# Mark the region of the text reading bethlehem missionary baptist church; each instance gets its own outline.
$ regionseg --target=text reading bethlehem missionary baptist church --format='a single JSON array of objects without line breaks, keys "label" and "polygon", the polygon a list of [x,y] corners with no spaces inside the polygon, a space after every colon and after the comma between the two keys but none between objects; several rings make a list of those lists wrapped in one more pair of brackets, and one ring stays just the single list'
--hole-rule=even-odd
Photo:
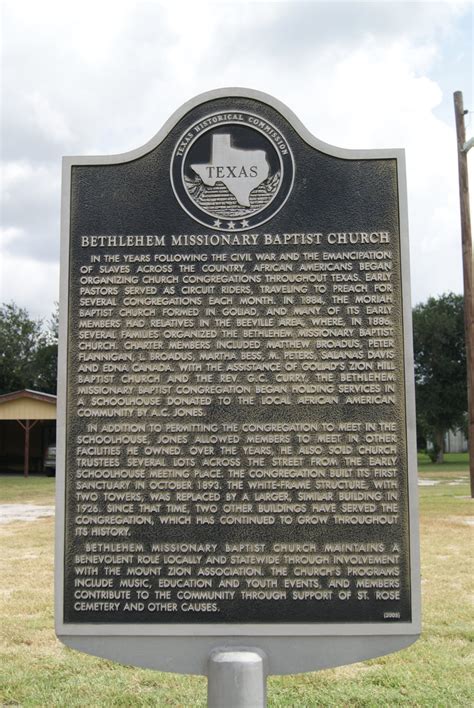
[{"label": "text reading bethlehem missionary baptist church", "polygon": [[[74,167],[70,268],[70,328],[75,334],[68,353],[67,488],[65,619],[70,622],[176,623],[297,622],[407,622],[411,616],[408,539],[407,459],[400,244],[394,160],[343,160],[314,151],[314,163],[301,157],[311,149],[281,118],[264,119],[276,134],[256,128],[245,111],[240,122],[222,119],[196,131],[202,116],[174,129],[159,147],[129,165],[107,165],[100,192],[96,187],[101,168]],[[169,178],[150,182],[157,164],[171,164]],[[104,201],[119,193],[127,196],[105,208]],[[98,216],[81,216],[81,203]]]},{"label": "text reading bethlehem missionary baptist church", "polygon": [[[172,235],[168,237],[155,235],[115,235],[83,236],[80,244],[84,247],[114,248],[123,246],[144,247],[166,247],[168,240],[173,246],[239,246],[258,245],[260,239],[264,245],[283,245],[304,246],[321,245],[323,234],[319,233],[261,234],[213,234]],[[380,232],[366,233],[350,232],[348,233],[330,233],[326,235],[326,243],[331,244],[381,244],[390,242],[389,232]]]}]

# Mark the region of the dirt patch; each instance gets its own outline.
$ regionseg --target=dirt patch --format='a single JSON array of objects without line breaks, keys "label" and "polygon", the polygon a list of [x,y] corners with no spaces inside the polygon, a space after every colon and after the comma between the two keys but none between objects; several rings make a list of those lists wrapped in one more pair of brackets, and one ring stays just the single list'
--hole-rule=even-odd
[{"label": "dirt patch", "polygon": [[0,524],[4,524],[17,521],[35,521],[41,518],[49,517],[54,515],[54,506],[43,506],[28,504],[0,504]]}]

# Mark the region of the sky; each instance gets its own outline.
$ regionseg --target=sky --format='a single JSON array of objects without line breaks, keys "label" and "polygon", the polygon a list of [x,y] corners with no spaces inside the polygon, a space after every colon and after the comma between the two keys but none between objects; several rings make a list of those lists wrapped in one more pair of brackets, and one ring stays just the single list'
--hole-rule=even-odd
[{"label": "sky", "polygon": [[[474,134],[474,104],[472,66],[473,4],[462,0],[437,2],[349,1],[214,2],[174,0],[1,0],[1,135],[0,302],[15,302],[36,318],[49,318],[59,297],[59,272],[61,161],[63,155],[104,155],[129,151],[148,142],[175,110],[197,94],[216,88],[235,86],[262,90],[286,104],[315,136],[326,143],[349,149],[398,148],[406,149],[410,240],[412,304],[446,292],[462,293],[462,265],[453,91],[463,91],[468,138]],[[474,148],[469,155],[471,183],[474,192]]]}]

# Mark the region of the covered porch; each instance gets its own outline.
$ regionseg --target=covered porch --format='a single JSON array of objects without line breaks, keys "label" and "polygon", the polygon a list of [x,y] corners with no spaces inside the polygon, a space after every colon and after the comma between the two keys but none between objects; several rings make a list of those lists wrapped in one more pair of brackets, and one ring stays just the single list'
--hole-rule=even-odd
[{"label": "covered porch", "polygon": [[39,474],[44,473],[44,463],[46,451],[49,445],[55,445],[56,435],[56,396],[51,394],[26,389],[0,395],[0,472],[22,472],[26,478],[30,473]]}]

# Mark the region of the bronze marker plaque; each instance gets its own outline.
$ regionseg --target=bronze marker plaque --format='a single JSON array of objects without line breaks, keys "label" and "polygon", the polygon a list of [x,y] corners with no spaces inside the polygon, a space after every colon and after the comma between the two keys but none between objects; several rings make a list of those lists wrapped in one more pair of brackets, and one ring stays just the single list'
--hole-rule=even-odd
[{"label": "bronze marker plaque", "polygon": [[68,158],[65,163],[64,215],[67,306],[63,303],[64,468],[61,486],[59,619],[62,629],[88,627],[89,634],[108,633],[107,627],[133,627],[133,632],[202,627],[205,634],[242,635],[241,625],[252,626],[247,635],[288,634],[288,627],[304,627],[303,633],[343,634],[340,627],[357,626],[361,634],[414,635],[419,621],[410,465],[413,461],[413,394],[402,151],[343,151],[318,142],[278,103],[261,94],[234,90],[230,96],[216,91],[184,107],[150,144],[132,154],[107,158]]}]

